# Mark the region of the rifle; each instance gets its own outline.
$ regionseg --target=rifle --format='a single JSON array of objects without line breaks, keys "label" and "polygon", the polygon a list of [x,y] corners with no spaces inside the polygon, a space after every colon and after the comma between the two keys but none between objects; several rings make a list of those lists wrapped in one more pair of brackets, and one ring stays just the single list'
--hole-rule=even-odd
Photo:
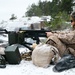
[{"label": "rifle", "polygon": [[[0,35],[1,33],[5,33],[8,34],[8,41],[9,41],[9,45],[12,45],[12,44],[20,44],[23,45],[31,50],[34,50],[29,46],[28,45],[33,45],[32,44],[25,41],[25,38],[31,38],[31,39],[36,40],[36,43],[39,44],[40,40],[39,40],[39,37],[47,37],[46,32],[50,32],[50,30],[44,30],[44,29],[40,29],[40,30],[24,30],[20,28],[18,32],[15,31],[8,31],[6,29],[0,29]],[[27,44],[29,44],[27,45]]]}]

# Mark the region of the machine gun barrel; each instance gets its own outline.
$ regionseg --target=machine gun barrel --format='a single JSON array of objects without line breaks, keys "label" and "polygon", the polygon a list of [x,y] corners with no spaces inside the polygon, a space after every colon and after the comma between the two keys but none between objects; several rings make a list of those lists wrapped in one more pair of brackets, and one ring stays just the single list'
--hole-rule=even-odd
[{"label": "machine gun barrel", "polygon": [[24,33],[24,36],[28,38],[31,37],[47,37],[46,32],[50,32],[50,30],[19,30]]}]

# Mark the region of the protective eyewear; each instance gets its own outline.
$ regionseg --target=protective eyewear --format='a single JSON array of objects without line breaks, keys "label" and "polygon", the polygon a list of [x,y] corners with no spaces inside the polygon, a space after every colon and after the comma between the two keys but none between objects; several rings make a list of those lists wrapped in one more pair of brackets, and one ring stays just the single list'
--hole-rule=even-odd
[{"label": "protective eyewear", "polygon": [[72,22],[70,23],[74,22],[74,20],[69,20]]}]

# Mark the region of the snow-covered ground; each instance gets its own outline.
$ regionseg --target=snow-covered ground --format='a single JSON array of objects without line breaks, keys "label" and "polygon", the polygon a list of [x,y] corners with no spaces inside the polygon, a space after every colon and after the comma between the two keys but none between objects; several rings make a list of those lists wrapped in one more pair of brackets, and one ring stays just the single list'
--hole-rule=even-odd
[{"label": "snow-covered ground", "polygon": [[[75,75],[75,68],[67,70],[64,71],[59,73],[60,72],[53,72],[53,67],[55,66],[51,65],[47,68],[44,68],[36,66],[33,64],[32,60],[30,61],[25,60],[21,60],[20,64],[14,65],[6,64],[6,68],[0,68],[0,75]],[[4,26],[3,27],[8,29],[9,30],[13,30],[13,28],[18,27],[19,24],[21,25],[19,27],[22,25],[20,24],[24,24],[26,22],[24,21],[19,20],[22,21],[17,23],[17,22],[15,22],[12,24],[8,22],[6,23],[0,24]],[[8,40],[7,36],[8,38],[7,34],[6,36],[2,35],[1,35],[0,36],[0,40],[4,40],[6,43]],[[24,51],[24,48],[20,48],[20,51]],[[14,23],[14,27],[12,26]],[[8,25],[8,23],[9,23],[9,24]],[[17,27],[16,25],[17,24]],[[6,26],[5,27],[5,25],[6,25]],[[24,22],[24,23],[23,23],[23,22]]]},{"label": "snow-covered ground", "polygon": [[33,61],[28,61],[22,60],[19,65],[11,65],[7,64],[6,67],[7,68],[2,69],[1,67],[0,70],[0,75],[75,75],[75,69],[71,69],[63,72],[58,73],[60,72],[53,72],[52,68],[53,68],[52,64],[51,66],[47,68],[43,68],[35,66],[32,62]]}]

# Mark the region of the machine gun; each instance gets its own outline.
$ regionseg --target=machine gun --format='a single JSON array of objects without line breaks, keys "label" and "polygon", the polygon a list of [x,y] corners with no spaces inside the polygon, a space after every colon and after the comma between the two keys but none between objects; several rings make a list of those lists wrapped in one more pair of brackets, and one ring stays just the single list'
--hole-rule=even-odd
[{"label": "machine gun", "polygon": [[[32,43],[29,43],[25,41],[25,38],[30,38],[34,40],[36,40],[36,43],[39,44],[40,40],[39,40],[39,37],[48,37],[46,36],[46,32],[50,32],[50,30],[44,30],[44,29],[41,29],[41,30],[24,30],[20,28],[18,32],[15,31],[8,31],[6,29],[0,29],[0,34],[5,33],[8,34],[8,43],[9,43],[9,45],[12,45],[12,44],[20,44],[30,49],[30,50],[34,50],[29,46],[28,45],[32,45]],[[29,44],[27,45],[27,44]]]}]

